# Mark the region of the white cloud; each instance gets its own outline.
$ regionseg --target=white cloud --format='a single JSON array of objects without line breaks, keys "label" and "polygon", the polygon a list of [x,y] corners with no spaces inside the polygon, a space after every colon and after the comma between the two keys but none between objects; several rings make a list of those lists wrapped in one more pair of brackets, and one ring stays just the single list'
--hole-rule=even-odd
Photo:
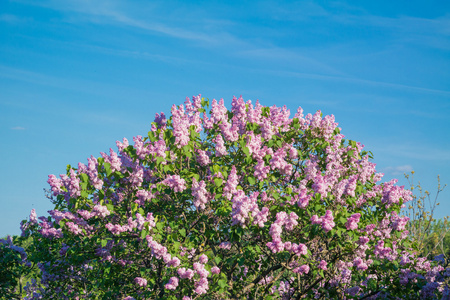
[{"label": "white cloud", "polygon": [[113,24],[132,27],[177,38],[204,42],[210,44],[223,44],[224,40],[232,39],[232,37],[215,32],[210,34],[203,32],[184,29],[185,28],[165,24],[154,21],[149,21],[151,18],[146,19],[145,21],[125,13],[124,11],[126,7],[122,3],[115,1],[63,1],[65,2],[49,0],[42,2],[20,1],[27,4],[39,6],[61,11],[72,13],[69,17],[69,22],[84,22]]},{"label": "white cloud", "polygon": [[25,130],[26,128],[25,127],[17,126],[16,127],[12,127],[11,130]]},{"label": "white cloud", "polygon": [[410,165],[404,165],[400,166],[390,166],[382,169],[381,172],[385,173],[389,173],[393,175],[401,175],[405,173],[411,173],[409,172],[413,171],[413,167]]}]

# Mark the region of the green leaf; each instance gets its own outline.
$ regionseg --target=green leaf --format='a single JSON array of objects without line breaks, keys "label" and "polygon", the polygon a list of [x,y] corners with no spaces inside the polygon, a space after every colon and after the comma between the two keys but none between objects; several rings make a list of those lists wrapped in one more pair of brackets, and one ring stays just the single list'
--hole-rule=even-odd
[{"label": "green leaf", "polygon": [[218,285],[222,288],[224,288],[228,286],[227,281],[223,279],[222,279],[218,281]]},{"label": "green leaf", "polygon": [[81,180],[83,183],[87,183],[89,182],[89,178],[87,174],[83,173],[80,174]]},{"label": "green leaf", "polygon": [[182,237],[186,237],[186,230],[183,228],[178,231]]},{"label": "green leaf", "polygon": [[250,152],[248,147],[243,147],[242,149],[244,153],[247,157],[250,156]]},{"label": "green leaf", "polygon": [[212,168],[213,173],[215,174],[220,172],[220,169],[218,165],[213,165]]},{"label": "green leaf", "polygon": [[176,241],[173,243],[174,248],[178,250],[180,248],[181,244],[180,242]]},{"label": "green leaf", "polygon": [[104,163],[104,167],[106,172],[106,175],[109,177],[110,176],[112,172],[111,168],[111,164],[109,163]]},{"label": "green leaf", "polygon": [[255,178],[251,176],[247,177],[248,182],[252,185],[254,185],[256,182]]},{"label": "green leaf", "polygon": [[165,165],[163,169],[164,169],[165,172],[169,172],[169,171],[173,170],[173,165],[171,164],[167,164],[169,165]]},{"label": "green leaf", "polygon": [[259,189],[262,190],[264,186],[264,181],[259,181]]},{"label": "green leaf", "polygon": [[219,178],[214,178],[215,185],[218,187],[222,186],[223,182],[223,179]]},{"label": "green leaf", "polygon": [[155,133],[153,131],[149,131],[148,134],[148,138],[149,136],[150,141],[155,142],[157,139],[157,137],[155,137]]},{"label": "green leaf", "polygon": [[112,204],[107,204],[106,206],[111,213],[114,212],[114,205]]}]

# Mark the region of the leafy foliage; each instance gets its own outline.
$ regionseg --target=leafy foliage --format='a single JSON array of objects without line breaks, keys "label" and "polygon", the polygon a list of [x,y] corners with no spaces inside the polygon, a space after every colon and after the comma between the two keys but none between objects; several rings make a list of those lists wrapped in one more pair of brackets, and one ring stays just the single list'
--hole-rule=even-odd
[{"label": "leafy foliage", "polygon": [[55,208],[48,217],[37,218],[33,211],[29,221],[23,224],[24,236],[34,237],[27,260],[39,265],[41,280],[28,288],[30,297],[78,299],[268,299],[336,298],[349,299],[388,298],[434,298],[448,293],[448,273],[437,263],[416,256],[406,230],[408,218],[399,215],[404,203],[411,200],[411,192],[395,185],[395,181],[380,183],[382,175],[376,172],[371,156],[360,143],[344,139],[332,116],[322,116],[321,112],[305,116],[300,108],[291,120],[287,108],[268,107],[234,98],[230,112],[224,107],[223,100],[211,102],[198,96],[180,106],[173,106],[170,119],[158,113],[146,138],[135,137],[133,146],[126,140],[117,143],[119,151],[88,159],[88,165],[68,166],[66,174],[59,176],[49,175]]}]

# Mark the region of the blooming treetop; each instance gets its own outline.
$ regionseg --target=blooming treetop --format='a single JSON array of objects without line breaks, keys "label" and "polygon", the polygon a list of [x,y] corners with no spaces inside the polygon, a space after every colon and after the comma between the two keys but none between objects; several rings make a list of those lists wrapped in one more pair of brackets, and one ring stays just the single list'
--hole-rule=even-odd
[{"label": "blooming treetop", "polygon": [[381,183],[382,174],[378,173],[363,145],[344,138],[332,115],[323,117],[320,111],[304,116],[300,107],[292,119],[286,107],[269,107],[234,97],[229,111],[222,100],[211,102],[197,96],[179,106],[172,106],[170,119],[163,113],[157,115],[146,137],[136,136],[132,145],[125,139],[117,144],[118,152],[102,153],[101,158],[89,157],[87,165],[80,163],[77,168],[69,166],[66,174],[48,177],[55,206],[48,218],[31,216],[30,222],[23,223],[24,235],[32,234],[35,238],[34,258],[42,272],[41,284],[29,289],[35,292],[33,297],[99,298],[138,299],[248,299],[357,298],[432,297],[448,292],[448,273],[440,266],[415,256],[405,230],[407,218],[399,215],[402,204],[412,199],[409,191],[395,185],[396,181]]}]

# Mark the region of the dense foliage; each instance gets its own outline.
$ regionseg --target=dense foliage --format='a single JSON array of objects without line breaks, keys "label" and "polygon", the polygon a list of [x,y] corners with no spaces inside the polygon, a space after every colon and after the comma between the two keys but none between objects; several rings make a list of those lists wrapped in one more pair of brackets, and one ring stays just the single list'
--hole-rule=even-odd
[{"label": "dense foliage", "polygon": [[41,279],[26,287],[30,299],[50,298],[107,299],[291,299],[314,298],[322,299],[431,298],[449,295],[448,280],[450,273],[439,264],[416,256],[406,229],[408,218],[399,214],[405,203],[411,200],[411,191],[395,185],[395,181],[380,183],[382,177],[361,144],[344,138],[333,116],[322,116],[321,112],[304,116],[300,107],[292,119],[287,108],[267,107],[237,98],[233,98],[231,112],[226,109],[222,100],[209,102],[197,96],[177,107],[173,105],[171,118],[157,114],[147,137],[136,136],[131,146],[126,139],[117,143],[118,152],[103,153],[101,158],[89,157],[87,165],[80,163],[77,168],[68,166],[67,173],[59,177],[49,176],[55,207],[48,217],[37,217],[34,211],[22,226],[24,235],[33,237],[27,260],[39,264]]}]

